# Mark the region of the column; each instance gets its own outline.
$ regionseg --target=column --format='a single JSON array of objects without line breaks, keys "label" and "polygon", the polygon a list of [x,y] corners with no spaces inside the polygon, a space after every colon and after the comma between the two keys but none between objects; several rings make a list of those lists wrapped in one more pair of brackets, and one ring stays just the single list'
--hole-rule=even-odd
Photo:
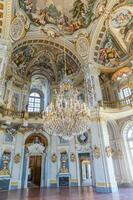
[{"label": "column", "polygon": [[[70,140],[69,149],[69,171],[71,175],[71,186],[78,186],[78,182],[77,171],[77,161],[78,157],[76,157],[76,149],[75,146],[76,138],[72,138],[74,139]],[[75,158],[72,159],[72,153],[74,158],[75,156]]]},{"label": "column", "polygon": [[8,52],[7,45],[0,41],[0,104],[3,105],[4,105],[4,100],[6,89],[6,84],[5,75],[8,63],[8,58],[9,60],[8,56]]},{"label": "column", "polygon": [[114,170],[112,157],[111,150],[109,142],[109,136],[107,126],[107,121],[102,118],[101,117],[99,114],[97,109],[96,109],[91,112],[92,119],[91,128],[92,138],[93,158],[94,167],[95,177],[95,191],[101,193],[111,193],[116,192],[118,191],[117,184],[115,178],[115,174]]}]

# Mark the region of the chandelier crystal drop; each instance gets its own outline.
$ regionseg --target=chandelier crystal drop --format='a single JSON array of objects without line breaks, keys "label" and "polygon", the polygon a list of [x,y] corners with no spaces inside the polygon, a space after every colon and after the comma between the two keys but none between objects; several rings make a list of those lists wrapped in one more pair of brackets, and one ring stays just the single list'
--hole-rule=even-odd
[{"label": "chandelier crystal drop", "polygon": [[65,77],[59,86],[59,91],[57,92],[58,91],[55,92],[56,98],[47,108],[45,112],[43,117],[44,121],[44,127],[45,131],[51,135],[61,136],[62,137],[68,139],[76,135],[81,134],[88,130],[90,126],[90,114],[88,106],[83,102],[79,100],[78,99],[79,92],[75,89],[73,87],[72,81],[66,77]]}]

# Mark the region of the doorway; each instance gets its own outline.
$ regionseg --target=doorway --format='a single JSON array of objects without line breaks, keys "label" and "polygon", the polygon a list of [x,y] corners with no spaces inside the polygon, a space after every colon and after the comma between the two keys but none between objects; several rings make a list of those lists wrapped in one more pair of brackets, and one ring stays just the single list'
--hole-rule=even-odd
[{"label": "doorway", "polygon": [[83,186],[91,186],[92,184],[92,180],[91,167],[90,154],[88,153],[81,153],[79,154],[79,158],[80,174],[80,185]]},{"label": "doorway", "polygon": [[29,157],[29,161],[28,176],[28,187],[40,187],[41,183],[41,170],[42,160],[42,156],[31,156]]}]

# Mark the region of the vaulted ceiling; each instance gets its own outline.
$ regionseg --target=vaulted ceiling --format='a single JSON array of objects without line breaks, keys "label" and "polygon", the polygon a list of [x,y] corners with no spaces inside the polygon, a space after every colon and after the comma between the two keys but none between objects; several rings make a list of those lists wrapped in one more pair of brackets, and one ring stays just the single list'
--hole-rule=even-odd
[{"label": "vaulted ceiling", "polygon": [[10,40],[12,44],[11,62],[12,62],[10,73],[14,74],[17,80],[30,80],[32,76],[41,74],[49,80],[53,82],[58,82],[62,77],[64,73],[64,62],[66,62],[67,70],[67,75],[72,77],[81,75],[85,60],[87,60],[94,63],[94,67],[99,68],[101,71],[111,73],[124,66],[131,66],[130,62],[133,58],[133,5],[132,0],[117,0],[113,1],[105,0],[47,0],[18,0],[12,5],[13,7],[12,20],[10,30]]}]

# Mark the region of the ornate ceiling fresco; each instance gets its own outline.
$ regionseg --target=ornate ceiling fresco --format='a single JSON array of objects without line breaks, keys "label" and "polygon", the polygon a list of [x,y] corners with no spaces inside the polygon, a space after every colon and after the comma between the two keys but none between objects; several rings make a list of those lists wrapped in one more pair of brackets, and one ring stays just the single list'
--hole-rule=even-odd
[{"label": "ornate ceiling fresco", "polygon": [[94,12],[94,7],[96,0],[69,0],[65,1],[59,0],[19,0],[19,4],[20,8],[24,10],[31,21],[34,25],[39,26],[44,26],[47,24],[51,24],[56,25],[58,29],[64,33],[66,33],[70,34],[77,30],[81,28],[87,28],[93,19]]},{"label": "ornate ceiling fresco", "polygon": [[131,56],[132,58],[133,48],[133,2],[131,1],[125,1],[125,4],[119,5],[113,8],[112,12],[110,13],[108,18],[105,22],[105,32],[101,38],[100,37],[98,38],[100,46],[96,49],[95,55],[98,55],[95,57],[95,61],[107,67],[112,68],[119,66],[120,64],[126,60],[130,59]]},{"label": "ornate ceiling fresco", "polygon": [[63,43],[66,44],[66,51],[67,75],[71,76],[75,76],[81,72],[86,57],[89,61],[94,62],[94,66],[97,66],[101,71],[105,69],[111,73],[115,70],[120,67],[121,63],[126,66],[125,60],[126,61],[130,62],[133,50],[133,4],[132,0],[116,0],[112,2],[107,0],[50,0],[18,0],[16,4],[16,8],[14,12],[14,17],[12,21],[10,31],[11,41],[13,45],[12,62],[13,60],[12,71],[16,76],[24,80],[30,80],[32,76],[41,74],[47,78],[48,80],[57,82],[63,77],[64,71],[64,50]]},{"label": "ornate ceiling fresco", "polygon": [[[32,41],[28,41],[27,44],[21,44],[21,46],[15,48],[13,53],[12,56],[12,60],[15,64],[16,65],[12,65],[12,69],[16,75],[26,80],[28,77],[29,81],[33,75],[39,75],[39,74],[43,75],[51,81],[58,81],[63,78],[64,72],[64,48],[54,43],[50,42],[47,41],[47,45],[43,40],[41,41]],[[67,68],[66,69],[67,75],[73,75],[79,72],[80,70],[80,64],[77,58],[67,49],[66,50],[66,64]]]}]

